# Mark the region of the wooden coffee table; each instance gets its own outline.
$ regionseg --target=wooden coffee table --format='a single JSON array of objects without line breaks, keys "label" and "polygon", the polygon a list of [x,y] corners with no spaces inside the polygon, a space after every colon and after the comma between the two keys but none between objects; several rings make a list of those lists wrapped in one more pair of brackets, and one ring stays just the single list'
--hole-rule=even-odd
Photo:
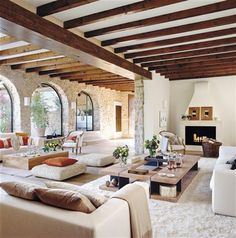
[{"label": "wooden coffee table", "polygon": [[[129,173],[128,170],[138,168],[146,163],[145,161],[138,162],[133,164],[126,167],[122,167],[118,164],[102,169],[100,173],[104,175],[110,175],[110,180],[117,178],[119,183],[118,187],[111,186],[107,187],[101,184],[100,189],[110,190],[111,191],[115,191],[119,189],[129,183],[135,181],[150,181],[150,197],[154,199],[164,200],[173,202],[177,202],[183,192],[191,182],[198,172],[198,162],[200,158],[199,156],[190,156],[186,155],[184,158],[184,162],[181,168],[178,168],[174,170],[169,171],[166,166],[160,167],[153,170],[149,170],[148,173],[143,175],[139,174]],[[165,187],[172,186],[176,186],[177,190],[177,197],[165,197],[160,195],[160,186],[167,186]],[[159,173],[164,173],[169,174],[171,173],[175,175],[175,177],[171,178],[165,176],[165,177],[160,176]]]},{"label": "wooden coffee table", "polygon": [[68,157],[69,155],[68,151],[53,151],[53,152],[38,154],[40,155],[28,155],[25,153],[18,153],[6,155],[3,156],[3,166],[29,170],[33,168],[35,166],[39,165],[44,161],[47,159],[51,158],[60,157]]}]

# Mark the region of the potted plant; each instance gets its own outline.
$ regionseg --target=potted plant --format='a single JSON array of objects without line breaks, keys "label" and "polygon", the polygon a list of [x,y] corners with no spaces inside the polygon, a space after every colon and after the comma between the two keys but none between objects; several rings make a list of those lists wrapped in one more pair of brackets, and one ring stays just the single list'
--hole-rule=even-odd
[{"label": "potted plant", "polygon": [[46,127],[47,127],[48,123],[48,119],[47,108],[46,109],[44,102],[43,104],[43,99],[40,94],[39,92],[35,92],[32,99],[31,107],[31,111],[32,121],[35,125],[37,134],[37,136],[44,136]]},{"label": "potted plant", "polygon": [[157,149],[158,149],[159,145],[159,140],[158,140],[156,135],[153,135],[153,138],[150,140],[145,140],[145,145],[144,143],[145,148],[149,151],[149,157],[155,157]]},{"label": "potted plant", "polygon": [[123,146],[120,146],[115,149],[113,153],[113,155],[115,158],[120,160],[121,167],[122,166],[123,166],[127,164],[127,158],[129,154],[129,149],[127,145]]}]

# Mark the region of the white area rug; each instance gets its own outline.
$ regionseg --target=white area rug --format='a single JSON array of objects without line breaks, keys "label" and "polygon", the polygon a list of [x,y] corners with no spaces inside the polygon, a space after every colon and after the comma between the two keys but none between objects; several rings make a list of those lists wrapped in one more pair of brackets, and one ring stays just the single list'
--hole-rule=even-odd
[{"label": "white area rug", "polygon": [[[214,214],[211,209],[211,191],[209,187],[209,184],[215,162],[215,160],[203,158],[199,162],[200,171],[183,194],[178,203],[173,203],[155,200],[150,199],[149,205],[153,229],[153,238],[236,238],[236,218],[218,215]],[[103,191],[99,189],[99,186],[109,179],[108,175],[103,177],[82,186],[83,187],[96,192],[101,193],[107,196],[110,196],[114,193],[107,191]]]},{"label": "white area rug", "polygon": [[9,175],[17,176],[26,178],[27,177],[28,177],[32,175],[31,171],[19,169],[5,167],[1,166],[0,169],[0,174]]}]

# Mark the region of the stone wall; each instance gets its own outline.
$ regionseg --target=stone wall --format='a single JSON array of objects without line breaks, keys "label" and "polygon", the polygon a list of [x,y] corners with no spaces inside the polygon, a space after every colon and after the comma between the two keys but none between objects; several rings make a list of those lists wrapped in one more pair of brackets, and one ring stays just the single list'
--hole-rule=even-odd
[{"label": "stone wall", "polygon": [[90,95],[94,105],[94,112],[95,130],[100,129],[102,135],[108,138],[115,138],[115,127],[114,102],[122,102],[122,136],[128,136],[128,93],[112,90],[90,85],[80,84],[76,82],[70,82],[66,80],[61,80],[58,78],[51,78],[47,76],[40,76],[36,73],[26,73],[22,70],[12,70],[7,66],[0,66],[0,78],[7,86],[9,88],[14,100],[14,130],[20,130],[30,132],[31,131],[30,110],[30,106],[24,106],[24,97],[31,97],[33,92],[39,87],[41,83],[46,83],[55,87],[61,96],[63,108],[63,130],[65,135],[69,131],[75,129],[75,111],[71,109],[71,102],[76,102],[76,99],[79,92],[84,91]]}]

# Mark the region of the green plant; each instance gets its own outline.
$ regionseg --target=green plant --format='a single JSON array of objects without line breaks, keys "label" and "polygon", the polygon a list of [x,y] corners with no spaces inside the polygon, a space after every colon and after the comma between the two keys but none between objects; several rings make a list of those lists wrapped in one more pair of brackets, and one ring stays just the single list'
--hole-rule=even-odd
[{"label": "green plant", "polygon": [[48,124],[48,112],[43,100],[39,92],[35,92],[32,99],[31,110],[32,121],[34,122],[36,127],[39,128],[46,128]]},{"label": "green plant", "polygon": [[156,154],[156,150],[158,149],[159,145],[159,140],[158,140],[156,135],[153,135],[153,138],[150,140],[145,140],[145,145],[144,143],[145,148],[149,150],[149,155],[150,157],[154,157]]},{"label": "green plant", "polygon": [[127,145],[123,146],[120,146],[115,149],[113,153],[113,156],[117,159],[121,159],[122,162],[126,164],[128,155],[129,155],[129,149]]}]

